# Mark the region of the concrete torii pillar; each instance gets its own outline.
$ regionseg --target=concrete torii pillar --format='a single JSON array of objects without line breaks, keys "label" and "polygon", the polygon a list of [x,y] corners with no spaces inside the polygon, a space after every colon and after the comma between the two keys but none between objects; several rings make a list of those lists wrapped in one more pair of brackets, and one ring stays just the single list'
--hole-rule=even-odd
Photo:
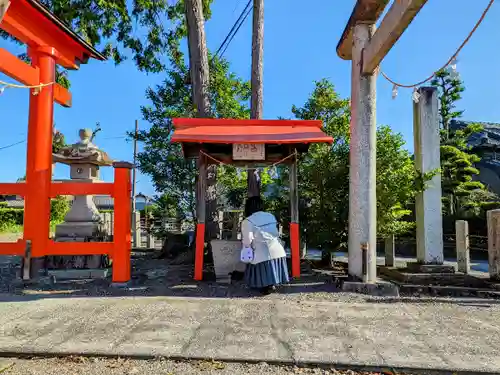
[{"label": "concrete torii pillar", "polygon": [[375,24],[390,0],[357,0],[353,11],[337,47],[338,56],[346,60],[352,60],[351,117],[350,181],[349,198],[349,275],[368,283],[374,283],[376,279],[376,84],[376,74],[380,63],[408,26],[427,0],[395,0],[375,32]]},{"label": "concrete torii pillar", "polygon": [[417,263],[427,265],[442,265],[444,261],[442,216],[441,203],[442,192],[441,187],[441,174],[436,172],[440,167],[440,139],[439,130],[438,97],[437,89],[433,87],[421,87],[418,91],[418,100],[414,105],[414,138],[415,168],[420,174],[435,173],[432,179],[426,182],[426,189],[417,195],[415,207],[416,219],[416,229]]},{"label": "concrete torii pillar", "polygon": [[[375,25],[368,23],[359,23],[354,26],[353,33],[352,66],[351,97],[351,121],[350,126],[349,215],[348,266],[349,274],[361,278],[366,282],[374,282],[376,278],[376,78],[375,74],[362,74],[362,60],[363,50],[368,44],[375,31]],[[368,245],[365,254],[362,247]],[[366,261],[366,268],[362,263]]]}]

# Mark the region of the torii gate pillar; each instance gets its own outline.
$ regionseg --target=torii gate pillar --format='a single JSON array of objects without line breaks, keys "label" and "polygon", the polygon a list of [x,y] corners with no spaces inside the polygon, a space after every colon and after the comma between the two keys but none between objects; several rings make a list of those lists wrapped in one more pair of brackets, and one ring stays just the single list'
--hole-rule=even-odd
[{"label": "torii gate pillar", "polygon": [[[368,282],[376,282],[376,77],[375,73],[367,74],[362,74],[362,61],[363,49],[368,45],[375,30],[375,25],[371,23],[358,23],[354,26],[353,35],[352,65],[351,100],[350,146],[349,225],[348,256],[348,266],[349,274]],[[361,249],[367,245],[366,253]]]},{"label": "torii gate pillar", "polygon": [[349,200],[349,263],[348,268],[350,276],[360,279],[367,283],[374,283],[376,279],[376,113],[376,78],[379,64],[428,0],[400,0],[394,1],[375,32],[375,25],[390,0],[357,0],[352,13],[337,47],[337,53],[343,60],[352,60],[351,104],[350,177]]}]

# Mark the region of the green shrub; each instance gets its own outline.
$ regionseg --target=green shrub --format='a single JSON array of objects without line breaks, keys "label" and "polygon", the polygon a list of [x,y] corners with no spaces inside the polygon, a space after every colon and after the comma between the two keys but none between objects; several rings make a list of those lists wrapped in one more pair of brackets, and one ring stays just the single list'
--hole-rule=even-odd
[{"label": "green shrub", "polygon": [[64,218],[67,212],[69,211],[70,207],[69,201],[64,197],[62,196],[57,196],[57,197],[51,200],[51,204],[50,219],[52,223],[60,223],[64,221]]},{"label": "green shrub", "polygon": [[0,207],[0,232],[13,231],[18,231],[14,229],[16,229],[23,225],[23,221],[24,211],[22,208],[6,208]]}]

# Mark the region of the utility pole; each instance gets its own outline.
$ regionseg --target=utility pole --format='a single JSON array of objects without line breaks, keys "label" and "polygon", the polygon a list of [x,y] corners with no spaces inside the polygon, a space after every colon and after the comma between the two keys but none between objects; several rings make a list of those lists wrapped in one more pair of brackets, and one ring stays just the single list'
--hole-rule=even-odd
[{"label": "utility pole", "polygon": [[135,120],[134,144],[133,149],[133,161],[134,167],[132,170],[132,217],[131,221],[132,225],[132,230],[134,247],[139,247],[138,234],[138,229],[140,232],[140,228],[138,228],[136,215],[136,176],[137,170],[136,166],[137,154],[137,147],[138,125],[138,120]]},{"label": "utility pole", "polygon": [[[193,101],[197,112],[196,117],[211,117],[211,109],[209,97],[209,67],[208,52],[206,44],[206,37],[204,25],[204,17],[202,0],[185,0],[186,21],[188,30],[188,41],[189,59]],[[217,224],[216,219],[217,215],[216,186],[216,166],[212,164],[200,154],[199,165],[207,164],[199,169],[201,175],[207,173],[204,176],[200,175],[198,179],[197,197],[204,196],[203,202],[198,203],[205,206],[204,210],[198,209],[198,222],[205,222],[206,216],[206,234],[209,239],[216,238],[217,234]],[[207,189],[201,194],[200,189]],[[206,187],[203,181],[206,176]]]},{"label": "utility pole", "polygon": [[[261,119],[263,116],[263,69],[264,35],[264,0],[253,0],[253,18],[252,41],[252,60],[251,83],[251,119]],[[258,174],[257,170],[250,169],[248,172],[247,182],[248,186],[248,196],[260,196],[260,177]]]},{"label": "utility pole", "polygon": [[132,212],[134,216],[136,209],[136,168],[135,168],[137,157],[137,147],[138,125],[138,120],[135,120],[135,131],[134,135],[133,156],[133,161],[134,167],[132,171]]}]

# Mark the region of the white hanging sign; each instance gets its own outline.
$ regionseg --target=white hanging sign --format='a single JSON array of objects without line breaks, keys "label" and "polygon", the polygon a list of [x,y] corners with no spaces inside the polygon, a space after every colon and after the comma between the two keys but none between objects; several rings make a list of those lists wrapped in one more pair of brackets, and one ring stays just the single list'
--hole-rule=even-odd
[{"label": "white hanging sign", "polygon": [[265,144],[233,144],[233,160],[257,160],[261,161],[265,160]]}]

